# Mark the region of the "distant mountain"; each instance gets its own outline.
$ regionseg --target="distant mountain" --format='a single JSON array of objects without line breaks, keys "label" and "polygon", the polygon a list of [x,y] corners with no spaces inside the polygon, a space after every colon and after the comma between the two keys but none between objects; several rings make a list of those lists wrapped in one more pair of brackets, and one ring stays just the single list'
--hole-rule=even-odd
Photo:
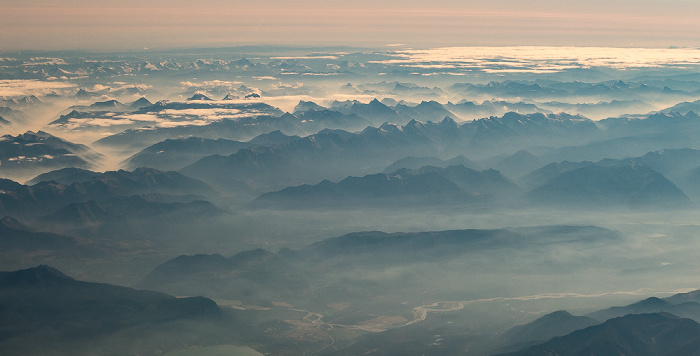
[{"label": "distant mountain", "polygon": [[670,355],[700,355],[700,324],[690,319],[685,319],[666,313],[655,313],[651,314],[633,314],[611,319],[600,325],[593,326],[573,332],[565,336],[557,337],[549,341],[522,351],[509,354],[510,356],[559,355],[585,356],[622,355],[649,356]]},{"label": "distant mountain", "polygon": [[24,185],[7,180],[0,180],[0,187],[6,194],[0,194],[0,213],[27,216],[45,215],[71,203],[86,202],[90,200],[103,200],[115,197],[155,193],[182,195],[214,195],[213,190],[200,181],[185,176],[176,172],[164,172],[149,168],[140,168],[131,172],[122,170],[105,172],[87,181],[72,183],[68,185],[61,184],[54,181],[42,182],[30,186]]},{"label": "distant mountain", "polygon": [[396,161],[383,170],[383,173],[390,173],[398,170],[402,168],[412,169],[418,169],[424,166],[431,166],[444,168],[451,165],[461,165],[470,168],[475,168],[477,164],[462,155],[460,155],[445,161],[435,157],[415,157],[413,156],[405,157]]},{"label": "distant mountain", "polygon": [[668,114],[673,113],[678,113],[682,115],[687,115],[691,112],[700,113],[700,99],[692,102],[683,102],[662,110],[660,110],[660,113]]},{"label": "distant mountain", "polygon": [[278,109],[260,102],[217,101],[194,100],[180,102],[160,101],[152,105],[129,109],[127,112],[118,113],[111,111],[87,112],[75,110],[48,124],[53,130],[77,131],[75,130],[101,132],[109,135],[99,140],[97,144],[124,149],[126,147],[145,147],[169,138],[184,138],[192,136],[216,139],[221,138],[239,140],[246,140],[256,135],[280,129],[286,132],[300,123],[289,113],[287,119],[279,118],[285,114]]},{"label": "distant mountain", "polygon": [[3,100],[3,104],[14,109],[17,108],[24,109],[32,107],[44,107],[50,104],[48,104],[34,95],[28,95],[18,99],[14,98],[10,98],[5,100]]},{"label": "distant mountain", "polygon": [[[700,116],[696,113],[692,111],[685,114],[674,112],[664,113],[662,112],[649,115],[603,119],[597,122],[600,126],[606,130],[606,135],[619,137],[634,136],[649,134],[659,135],[663,133],[677,135],[676,139],[684,138],[682,134],[691,134],[693,137],[700,129]],[[692,145],[687,145],[683,147],[692,147]]]},{"label": "distant mountain", "polygon": [[515,147],[519,149],[526,145],[539,146],[545,137],[549,145],[571,144],[575,142],[586,142],[600,135],[600,130],[594,121],[581,116],[565,114],[546,114],[537,113],[524,115],[511,112],[505,114],[501,117],[493,117],[481,119],[466,123],[461,128],[471,136],[470,147],[482,149],[486,147],[492,149],[497,146],[502,150],[509,147]]},{"label": "distant mountain", "polygon": [[15,172],[54,169],[65,167],[92,168],[96,162],[103,158],[100,154],[83,145],[72,143],[42,131],[37,132],[27,131],[26,133],[15,136],[5,135],[0,138],[0,172],[10,173]]},{"label": "distant mountain", "polygon": [[307,126],[316,127],[325,127],[337,129],[341,129],[353,131],[360,130],[372,125],[372,122],[353,113],[349,114],[343,114],[343,113],[325,109],[327,110],[311,110],[296,112],[295,111],[294,116],[299,119],[301,124],[307,124]]},{"label": "distant mountain", "polygon": [[700,290],[694,290],[694,291],[683,293],[679,293],[663,299],[672,304],[680,304],[690,302],[695,302],[700,303]]},{"label": "distant mountain", "polygon": [[[546,226],[492,230],[462,230],[404,233],[388,233],[373,231],[352,233],[319,241],[299,250],[282,249],[276,255],[260,249],[242,252],[229,258],[218,255],[202,255],[180,256],[158,266],[144,278],[141,285],[170,293],[201,293],[219,298],[232,299],[258,303],[283,300],[289,304],[315,306],[317,310],[331,301],[351,300],[360,307],[378,308],[373,303],[387,295],[396,295],[397,291],[415,287],[416,283],[426,283],[419,271],[433,263],[443,266],[449,263],[467,260],[484,252],[503,249],[516,251],[531,243],[543,246],[565,242],[574,244],[617,239],[617,234],[609,230],[592,226]],[[412,266],[417,268],[415,277],[393,276],[386,278],[387,285],[358,277],[370,268],[375,271],[407,270]],[[364,302],[368,295],[374,296],[368,304]],[[328,313],[336,313],[330,307]],[[368,311],[360,309],[358,313]]]},{"label": "distant mountain", "polygon": [[195,94],[186,100],[191,101],[212,101],[212,99],[203,94],[198,93],[196,94]]},{"label": "distant mountain", "polygon": [[[121,127],[122,132],[98,140],[96,144],[119,148],[126,147],[143,148],[164,140],[191,137],[201,137],[211,139],[227,139],[244,141],[256,136],[279,130],[291,135],[308,135],[327,128],[360,130],[370,125],[368,121],[356,115],[339,113],[335,111],[306,111],[288,114],[261,102],[220,102],[193,101],[189,102],[160,102],[125,115],[99,117],[100,123],[112,122],[116,125],[131,125]],[[70,120],[72,126],[82,122],[92,129],[101,129],[91,124],[96,118],[77,113],[67,115],[66,117],[51,124],[57,127],[64,125],[63,129],[70,129],[67,125]],[[214,121],[212,118],[211,111],[219,112]],[[137,115],[138,120],[129,120],[130,115]]]},{"label": "distant mountain", "polygon": [[603,119],[616,116],[628,114],[639,114],[646,113],[654,109],[654,106],[644,101],[638,99],[626,100],[614,100],[608,101],[602,101],[594,103],[579,103],[575,104],[560,102],[555,102],[539,103],[538,105],[556,112],[565,112],[575,114],[580,114],[595,119]]},{"label": "distant mountain", "polygon": [[524,97],[533,98],[547,98],[565,96],[569,93],[560,89],[543,87],[539,84],[530,82],[520,82],[507,80],[503,82],[496,82],[492,81],[486,84],[477,84],[457,83],[450,87],[450,89],[471,95],[487,94],[493,97],[497,97],[520,98]]},{"label": "distant mountain", "polygon": [[0,305],[3,309],[0,313],[0,346],[7,354],[39,355],[50,354],[60,355],[117,353],[121,354],[142,353],[150,354],[209,342],[213,339],[232,340],[237,336],[225,338],[217,329],[231,323],[231,319],[225,315],[212,300],[202,297],[178,298],[158,292],[142,291],[111,285],[78,281],[50,267],[43,266],[12,272],[0,272]]},{"label": "distant mountain", "polygon": [[118,110],[126,107],[127,106],[123,104],[116,100],[107,100],[109,101],[97,102],[96,102],[90,105],[90,108],[98,110],[106,109],[111,110]]},{"label": "distant mountain", "polygon": [[388,205],[410,206],[467,204],[474,201],[474,196],[462,190],[453,182],[434,172],[417,173],[406,171],[398,171],[391,174],[375,174],[362,177],[348,177],[335,184],[326,180],[314,186],[305,185],[286,188],[280,191],[263,194],[254,201],[251,206],[262,208],[294,209],[299,208],[319,208],[369,205],[373,206],[390,204]]},{"label": "distant mountain", "polygon": [[139,167],[151,167],[162,170],[178,170],[205,157],[213,155],[230,155],[235,153],[239,150],[266,145],[286,144],[301,137],[295,136],[288,136],[278,130],[265,134],[259,135],[247,142],[222,139],[209,139],[198,137],[192,137],[177,139],[167,139],[146,148],[128,158],[121,164],[132,169]]},{"label": "distant mountain", "polygon": [[481,104],[468,101],[461,101],[456,104],[449,102],[446,106],[446,108],[460,117],[466,119],[477,119],[497,115],[503,115],[509,112],[516,112],[522,114],[527,114],[540,113],[549,114],[553,113],[549,110],[541,108],[536,105],[531,103],[515,102],[511,102],[500,100],[484,100]]},{"label": "distant mountain", "polygon": [[615,207],[626,206],[632,208],[652,208],[687,207],[691,205],[690,199],[674,184],[662,175],[645,165],[633,164],[614,166],[595,165],[588,165],[562,173],[541,186],[527,193],[526,198],[532,203],[567,206],[588,207]]},{"label": "distant mountain", "polygon": [[408,233],[388,233],[373,231],[352,233],[337,237],[329,238],[313,244],[300,251],[287,251],[288,257],[303,258],[308,261],[320,261],[330,259],[339,259],[346,260],[361,259],[364,263],[381,264],[405,263],[409,261],[445,261],[452,256],[458,256],[469,251],[492,248],[509,248],[518,249],[520,245],[535,242],[546,244],[554,242],[577,242],[598,240],[607,241],[618,239],[617,234],[610,230],[594,226],[544,226],[506,229],[486,230],[473,229]]},{"label": "distant mountain", "polygon": [[404,125],[384,124],[378,127],[369,127],[359,132],[353,133],[337,130],[326,130],[285,145],[265,148],[251,148],[227,157],[209,156],[185,168],[181,172],[203,179],[219,188],[245,186],[260,190],[271,190],[302,183],[315,183],[323,179],[339,180],[351,175],[358,175],[379,171],[398,159],[406,156],[447,155],[451,152],[463,152],[467,150],[480,154],[497,150],[501,151],[530,142],[539,144],[543,139],[552,137],[568,142],[580,140],[588,134],[596,134],[600,131],[593,122],[584,118],[565,115],[522,115],[511,113],[501,118],[491,118],[458,125],[454,120],[447,118],[437,123],[431,122],[423,123],[413,120]]},{"label": "distant mountain", "polygon": [[164,170],[175,170],[180,169],[204,157],[212,155],[228,155],[237,152],[238,150],[250,147],[250,143],[223,139],[209,139],[198,137],[190,137],[178,139],[167,139],[148,147],[133,155],[124,161],[122,165],[128,168],[145,167],[151,167]]},{"label": "distant mountain", "polygon": [[261,134],[255,137],[248,141],[248,145],[281,145],[286,144],[301,138],[301,137],[294,135],[285,135],[281,130],[276,130],[265,134]]},{"label": "distant mountain", "polygon": [[191,194],[196,194],[209,195],[214,192],[205,184],[197,180],[173,171],[161,171],[154,169],[145,167],[141,167],[130,171],[121,170],[115,171],[108,171],[103,173],[98,177],[83,183],[83,190],[89,191],[91,186],[96,187],[106,187],[111,193],[126,195],[145,193],[155,193],[178,194],[184,195]]},{"label": "distant mountain", "polygon": [[647,153],[639,157],[631,157],[619,160],[605,159],[598,162],[599,165],[609,165],[632,164],[632,163],[643,164],[661,173],[670,178],[678,179],[685,178],[690,170],[700,165],[700,150],[691,148],[683,148],[681,149],[664,149]]},{"label": "distant mountain", "polygon": [[[168,202],[166,197],[155,196],[151,195],[141,196],[134,195],[127,197],[115,197],[99,201],[92,200],[85,202],[72,203],[47,215],[38,218],[38,222],[49,226],[54,225],[68,225],[73,230],[88,229],[101,231],[112,229],[110,234],[123,231],[118,225],[126,225],[127,219],[145,220],[155,224],[156,221],[184,221],[188,219],[208,218],[220,215],[223,211],[209,202],[200,200],[185,202]],[[106,231],[103,235],[108,235]]]},{"label": "distant mountain", "polygon": [[44,173],[39,175],[25,183],[27,185],[34,185],[43,182],[53,181],[65,185],[69,185],[75,183],[79,183],[88,181],[101,175],[100,173],[78,168],[65,168]]},{"label": "distant mountain", "polygon": [[25,123],[27,118],[25,113],[19,110],[17,110],[7,107],[0,107],[0,115],[4,120],[6,125],[9,124],[21,124]]},{"label": "distant mountain", "polygon": [[143,279],[140,285],[159,290],[177,294],[184,294],[197,293],[224,298],[242,299],[249,303],[258,303],[262,305],[270,305],[270,301],[275,300],[295,298],[307,287],[307,278],[296,268],[274,254],[261,249],[239,252],[228,259],[218,254],[210,255],[201,254],[189,256],[183,255],[165,262],[158,266]]},{"label": "distant mountain", "polygon": [[327,180],[313,186],[305,185],[285,188],[284,190],[262,194],[250,206],[282,209],[357,206],[397,205],[412,208],[428,205],[459,205],[488,204],[493,202],[493,198],[511,195],[520,191],[519,187],[495,170],[486,170],[481,172],[459,165],[454,165],[443,168],[428,165],[414,171],[404,168],[388,174],[374,174],[361,177],[348,177],[335,184]]},{"label": "distant mountain", "polygon": [[480,195],[505,196],[520,192],[520,187],[496,170],[490,169],[479,171],[460,165],[451,165],[443,168],[431,166],[424,166],[415,171],[403,170],[399,170],[398,172],[421,174],[433,172],[448,179],[465,191],[475,195]]},{"label": "distant mountain", "polygon": [[565,161],[561,162],[554,162],[530,172],[518,179],[518,181],[522,183],[524,187],[532,189],[543,185],[547,183],[552,179],[566,172],[581,168],[595,163],[592,162],[574,162]]},{"label": "distant mountain", "polygon": [[497,160],[495,162],[491,163],[482,162],[482,165],[486,165],[503,172],[509,176],[519,176],[542,166],[543,162],[540,158],[525,150],[520,150],[513,154]]},{"label": "distant mountain", "polygon": [[315,103],[311,101],[306,101],[300,100],[298,104],[294,107],[293,112],[294,116],[295,114],[311,111],[325,111],[329,109]]},{"label": "distant mountain", "polygon": [[415,123],[410,126],[403,127],[387,124],[377,128],[368,128],[359,133],[351,133],[339,130],[325,130],[313,135],[282,145],[245,149],[227,157],[213,156],[207,157],[181,170],[183,173],[204,179],[222,189],[242,188],[267,191],[306,182],[317,182],[323,179],[341,179],[354,174],[379,170],[398,158],[413,153],[437,150],[430,135],[450,135],[453,127],[447,123],[433,124],[425,124]]},{"label": "distant mountain", "polygon": [[[398,123],[400,116],[395,110],[383,104],[376,99],[374,99],[366,104],[361,103],[357,101],[349,102],[333,102],[330,108],[331,110],[340,112],[347,115],[355,115],[363,118],[375,125],[380,125],[386,122],[393,123]],[[411,119],[406,119],[406,123]]]},{"label": "distant mountain", "polygon": [[114,112],[118,113],[125,112],[135,109],[130,105],[126,105],[114,99],[103,101],[98,101],[93,103],[89,105],[74,105],[61,112],[67,112],[72,113],[72,112],[85,114],[99,112]]},{"label": "distant mountain", "polygon": [[129,107],[133,109],[139,109],[143,107],[151,106],[154,104],[144,97],[142,97],[128,104]]},{"label": "distant mountain", "polygon": [[409,120],[428,121],[440,121],[447,117],[454,119],[458,118],[458,116],[449,111],[445,106],[435,101],[423,101],[415,106],[410,106],[403,104],[398,104],[392,108],[401,116]]}]

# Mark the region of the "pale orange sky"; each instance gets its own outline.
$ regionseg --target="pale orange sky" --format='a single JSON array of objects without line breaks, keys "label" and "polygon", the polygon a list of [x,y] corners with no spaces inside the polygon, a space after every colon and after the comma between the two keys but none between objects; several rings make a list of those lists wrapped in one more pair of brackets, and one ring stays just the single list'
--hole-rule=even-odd
[{"label": "pale orange sky", "polygon": [[495,0],[486,2],[438,0],[434,1],[322,1],[308,0],[286,1],[240,1],[206,0],[195,1],[75,0],[54,1],[38,0],[0,0],[0,51],[76,49],[101,50],[136,50],[144,48],[220,47],[251,44],[340,45],[381,47],[392,42],[419,47],[452,46],[500,46],[519,45],[639,47],[700,46],[700,25],[695,16],[700,13],[700,2],[683,0],[590,1],[552,0],[527,1]]}]

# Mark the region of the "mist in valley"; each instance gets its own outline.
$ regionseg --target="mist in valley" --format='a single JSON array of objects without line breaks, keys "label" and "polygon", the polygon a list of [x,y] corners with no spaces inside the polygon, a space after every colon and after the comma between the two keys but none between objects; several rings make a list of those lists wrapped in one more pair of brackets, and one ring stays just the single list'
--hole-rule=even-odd
[{"label": "mist in valley", "polygon": [[[601,311],[655,297],[664,302],[636,308],[638,312],[665,312],[699,321],[694,294],[680,295],[700,288],[697,257],[699,247],[700,153],[696,148],[700,126],[697,69],[685,49],[633,63],[624,62],[625,54],[581,55],[579,63],[553,48],[549,64],[501,48],[503,56],[484,59],[477,48],[473,57],[440,59],[441,52],[387,51],[356,49],[239,48],[111,54],[77,53],[46,61],[20,53],[4,54],[0,92],[0,236],[1,304],[20,312],[0,314],[10,326],[2,329],[0,344],[23,354],[105,353],[111,345],[127,344],[115,353],[174,354],[222,351],[273,354],[495,354],[519,351],[584,327],[602,324],[618,314]],[[568,332],[551,335],[542,324]],[[32,346],[38,338],[47,338],[47,347]],[[64,322],[73,312],[80,317],[74,324]]]}]

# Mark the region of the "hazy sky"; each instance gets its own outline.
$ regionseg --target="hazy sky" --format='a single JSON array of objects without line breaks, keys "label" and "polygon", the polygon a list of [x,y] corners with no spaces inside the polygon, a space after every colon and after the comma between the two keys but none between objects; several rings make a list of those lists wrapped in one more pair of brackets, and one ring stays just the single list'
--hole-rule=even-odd
[{"label": "hazy sky", "polygon": [[41,50],[70,49],[112,50],[152,48],[216,47],[246,44],[344,45],[381,47],[390,44],[405,44],[418,47],[486,45],[491,46],[526,45],[642,47],[700,46],[700,22],[695,18],[700,12],[700,2],[692,0],[537,0],[531,1],[519,0],[462,1],[454,0],[413,1],[390,0],[384,1],[248,0],[244,1],[204,0],[53,0],[0,0],[0,51],[35,49]]}]

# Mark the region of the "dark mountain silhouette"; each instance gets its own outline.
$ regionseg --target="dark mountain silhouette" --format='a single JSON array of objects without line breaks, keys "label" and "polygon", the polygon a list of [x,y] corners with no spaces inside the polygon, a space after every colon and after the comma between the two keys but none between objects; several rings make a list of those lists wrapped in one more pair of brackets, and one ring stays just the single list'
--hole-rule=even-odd
[{"label": "dark mountain silhouette", "polygon": [[153,353],[159,350],[170,350],[208,342],[213,339],[224,339],[220,333],[213,338],[206,334],[230,321],[212,300],[203,297],[177,298],[163,293],[137,290],[111,285],[78,281],[50,267],[42,265],[34,268],[12,272],[0,272],[0,303],[2,307],[0,313],[0,346],[6,353],[31,355],[58,354]]},{"label": "dark mountain silhouette", "polygon": [[584,316],[574,316],[566,311],[560,310],[543,316],[534,321],[524,325],[515,326],[507,330],[500,338],[499,342],[504,344],[501,348],[502,352],[513,351],[548,341],[554,337],[566,335],[577,330],[583,329],[600,323],[598,320]]},{"label": "dark mountain silhouette", "polygon": [[508,354],[512,356],[539,355],[569,355],[573,356],[622,355],[650,356],[667,355],[700,355],[700,324],[692,320],[682,318],[666,313],[654,313],[652,314],[633,314],[611,319],[600,325],[593,326],[573,332],[565,336],[554,338],[547,342],[519,352]]}]

